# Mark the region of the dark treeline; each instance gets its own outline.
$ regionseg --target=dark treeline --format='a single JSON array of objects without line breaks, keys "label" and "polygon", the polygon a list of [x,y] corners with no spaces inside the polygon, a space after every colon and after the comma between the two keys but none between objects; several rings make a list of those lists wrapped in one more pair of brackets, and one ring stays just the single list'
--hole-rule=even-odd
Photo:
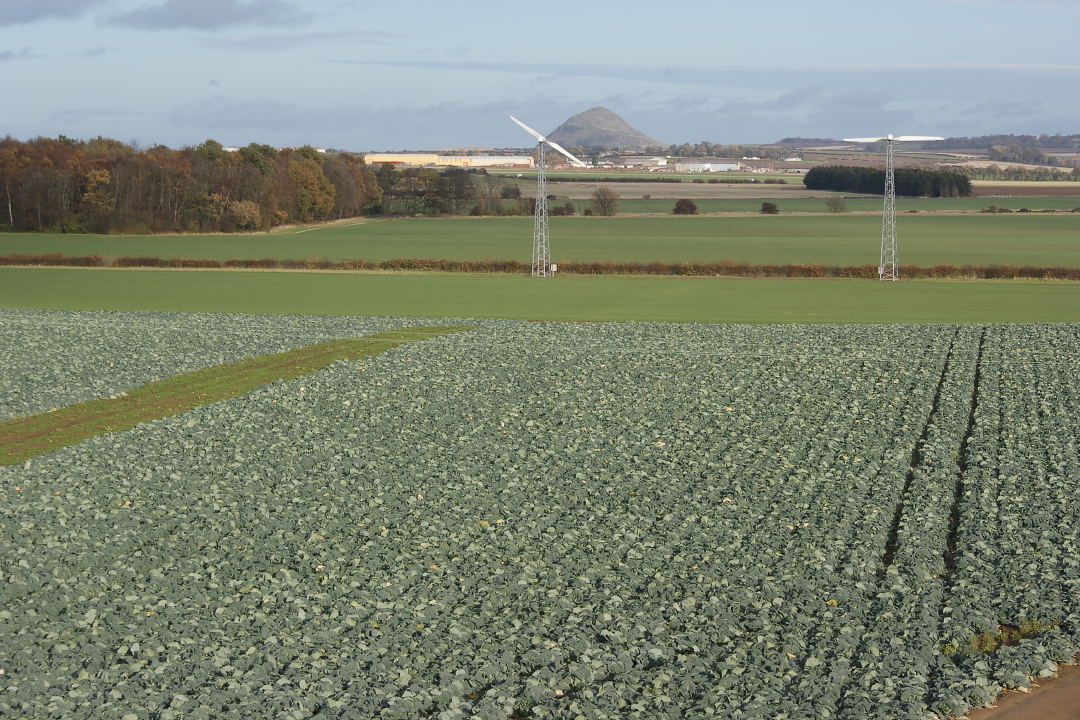
[{"label": "dark treeline", "polygon": [[0,141],[0,229],[46,232],[148,233],[265,230],[277,225],[339,219],[359,215],[365,206],[379,203],[381,191],[361,158],[343,153],[323,153],[309,146],[279,150],[269,146],[253,144],[230,153],[212,139],[198,146],[174,150],[160,145],[144,150],[125,143],[100,137],[89,141],[75,141],[62,136],[57,139],[40,138],[23,143],[8,137]]},{"label": "dark treeline", "polygon": [[[371,270],[522,274],[530,272],[530,266],[515,260],[493,260],[465,261],[438,259],[395,259],[383,261],[351,260],[334,261],[315,257],[304,259],[233,259],[222,261],[207,259],[142,257],[126,256],[106,258],[99,255],[67,256],[58,253],[41,255],[15,254],[0,256],[0,266],[72,266],[89,267],[277,269],[358,271]],[[714,262],[653,263],[558,261],[559,274],[588,275],[657,275],[738,277],[847,278],[878,279],[877,265],[840,266],[817,264],[752,264],[727,260]],[[903,278],[1047,279],[1080,281],[1080,267],[1064,267],[995,265],[971,265],[959,266],[939,264],[932,266],[903,265],[899,270]]]},{"label": "dark treeline", "polygon": [[[817,166],[806,172],[804,182],[807,189],[868,194],[883,194],[885,186],[885,171],[881,169],[849,166]],[[895,169],[896,193],[901,196],[918,197],[966,197],[971,195],[972,189],[971,181],[966,175],[945,171],[936,171],[914,168]]]}]

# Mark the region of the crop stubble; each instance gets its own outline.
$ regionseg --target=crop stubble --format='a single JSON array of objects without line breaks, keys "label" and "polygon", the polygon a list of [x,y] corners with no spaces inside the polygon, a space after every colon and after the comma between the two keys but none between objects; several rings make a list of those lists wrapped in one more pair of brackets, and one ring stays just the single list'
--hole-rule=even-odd
[{"label": "crop stubble", "polygon": [[[1076,451],[1077,326],[729,326],[528,324],[496,321],[482,329],[388,352],[364,364],[336,363],[313,375],[36,458],[30,466],[0,470],[4,507],[5,608],[0,614],[0,664],[9,670],[0,708],[31,714],[205,713],[358,717],[572,717],[583,716],[903,717],[955,713],[1053,670],[1077,649]],[[979,631],[1035,619],[1051,628],[985,655],[967,645]]]}]

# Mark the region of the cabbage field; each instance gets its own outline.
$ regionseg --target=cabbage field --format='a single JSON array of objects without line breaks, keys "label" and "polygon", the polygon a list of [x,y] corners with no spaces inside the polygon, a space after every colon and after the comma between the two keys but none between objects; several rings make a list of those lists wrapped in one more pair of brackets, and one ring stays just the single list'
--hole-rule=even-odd
[{"label": "cabbage field", "polygon": [[432,324],[429,320],[420,321],[398,318],[311,317],[278,315],[250,315],[195,313],[83,312],[15,310],[0,308],[0,420],[117,394],[149,382],[248,357],[283,351],[334,339],[358,336],[413,325]]},{"label": "cabbage field", "polygon": [[[943,718],[989,702],[1003,687],[1025,686],[1080,651],[1079,418],[1080,326],[713,326],[654,323],[590,324],[485,321],[482,327],[405,346],[362,361],[336,363],[315,374],[0,468],[0,669],[0,716],[102,718],[258,717],[307,718]],[[66,367],[49,353],[62,344],[43,321],[30,343],[0,347],[17,367]],[[27,407],[38,407],[45,386],[31,379],[19,392]],[[994,648],[987,638],[1015,625],[1027,636]],[[338,319],[292,319],[317,335]],[[158,320],[123,315],[132,328]],[[80,341],[93,348],[104,341],[87,331]]]}]

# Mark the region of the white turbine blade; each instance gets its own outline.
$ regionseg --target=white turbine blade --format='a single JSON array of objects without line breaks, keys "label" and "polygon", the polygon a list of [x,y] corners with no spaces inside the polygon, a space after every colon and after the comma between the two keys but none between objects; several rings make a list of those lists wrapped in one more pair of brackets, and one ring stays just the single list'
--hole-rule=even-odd
[{"label": "white turbine blade", "polygon": [[872,138],[848,138],[843,140],[843,142],[856,143],[870,143],[883,141],[889,139],[886,137],[874,137]]},{"label": "white turbine blade", "polygon": [[894,138],[894,140],[904,142],[915,142],[938,141],[945,140],[941,137],[925,136],[901,136]]},{"label": "white turbine blade", "polygon": [[572,163],[579,167],[585,167],[586,165],[584,162],[577,158],[555,142],[546,139],[546,143],[551,147],[561,153],[569,159],[570,159]]},{"label": "white turbine blade", "polygon": [[524,129],[540,142],[544,142],[544,137],[523,123],[512,116],[509,116],[514,122]]}]

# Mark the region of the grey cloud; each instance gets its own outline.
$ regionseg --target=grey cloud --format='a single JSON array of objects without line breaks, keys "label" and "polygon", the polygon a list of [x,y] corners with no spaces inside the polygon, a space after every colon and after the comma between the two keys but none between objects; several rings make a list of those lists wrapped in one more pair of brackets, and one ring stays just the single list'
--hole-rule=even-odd
[{"label": "grey cloud", "polygon": [[202,132],[227,132],[233,137],[272,133],[283,142],[323,142],[338,147],[356,150],[448,147],[470,145],[522,147],[531,145],[518,128],[508,120],[508,113],[526,117],[541,127],[555,127],[571,115],[593,106],[582,102],[568,102],[539,97],[519,102],[496,102],[473,105],[459,102],[420,104],[405,103],[381,107],[360,103],[318,105],[285,103],[263,97],[248,100],[215,95],[174,107],[166,116],[170,125],[182,128],[195,128]]},{"label": "grey cloud", "polygon": [[210,48],[261,51],[276,51],[309,45],[315,43],[323,43],[337,41],[361,41],[367,44],[384,44],[393,39],[401,37],[392,33],[377,31],[364,31],[344,30],[342,31],[291,31],[256,33],[242,36],[224,37],[205,37],[198,41],[201,46]]},{"label": "grey cloud", "polygon": [[183,28],[210,30],[236,25],[292,26],[310,21],[311,15],[300,10],[293,4],[279,0],[251,0],[245,3],[238,0],[166,0],[164,4],[143,6],[130,12],[110,16],[104,19],[104,23],[141,29],[160,30]]},{"label": "grey cloud", "polygon": [[787,112],[809,105],[823,96],[825,92],[821,87],[796,89],[783,93],[773,100],[754,102],[743,100],[729,100],[714,110],[719,115],[744,115],[750,113],[766,113]]},{"label": "grey cloud", "polygon": [[77,17],[92,7],[100,4],[103,0],[5,0],[0,18],[0,26],[5,26],[30,23],[47,18],[62,18]]},{"label": "grey cloud", "polygon": [[1042,103],[1036,103],[1004,100],[979,103],[965,108],[962,114],[967,117],[975,117],[980,118],[991,117],[996,119],[1009,118],[1043,117],[1047,112]]},{"label": "grey cloud", "polygon": [[0,51],[0,62],[3,62],[30,57],[35,57],[29,47],[26,47],[18,51]]}]

